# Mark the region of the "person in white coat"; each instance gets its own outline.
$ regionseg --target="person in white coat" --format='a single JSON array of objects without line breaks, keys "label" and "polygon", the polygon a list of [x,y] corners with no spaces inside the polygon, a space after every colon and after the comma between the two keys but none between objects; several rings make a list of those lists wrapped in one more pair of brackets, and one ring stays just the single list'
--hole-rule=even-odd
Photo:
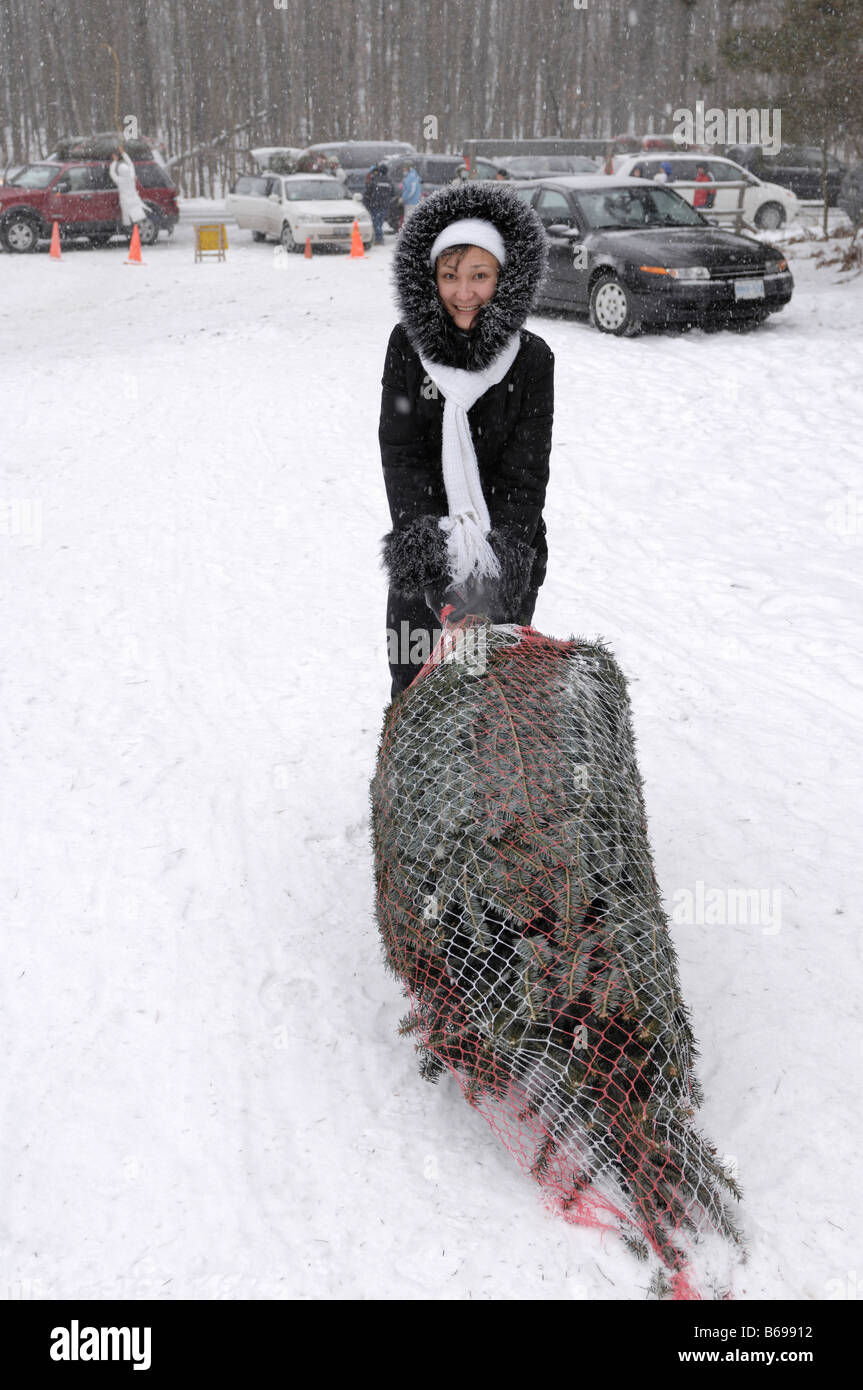
[{"label": "person in white coat", "polygon": [[134,162],[121,147],[117,152],[120,158],[115,157],[109,168],[110,177],[117,186],[119,194],[121,221],[123,226],[141,222],[146,216],[146,210],[137,190]]}]

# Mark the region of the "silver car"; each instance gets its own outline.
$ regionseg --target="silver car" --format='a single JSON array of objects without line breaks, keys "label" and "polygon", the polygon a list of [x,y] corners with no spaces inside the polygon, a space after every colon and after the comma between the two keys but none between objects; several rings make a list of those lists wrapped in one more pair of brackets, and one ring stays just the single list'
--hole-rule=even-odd
[{"label": "silver car", "polygon": [[353,224],[356,219],[364,247],[367,251],[375,240],[371,218],[365,206],[349,195],[341,181],[328,174],[303,174],[281,175],[271,173],[241,176],[225,200],[226,214],[234,217],[241,228],[251,230],[255,241],[278,240],[285,249],[301,251],[309,238],[312,244],[349,247]]}]

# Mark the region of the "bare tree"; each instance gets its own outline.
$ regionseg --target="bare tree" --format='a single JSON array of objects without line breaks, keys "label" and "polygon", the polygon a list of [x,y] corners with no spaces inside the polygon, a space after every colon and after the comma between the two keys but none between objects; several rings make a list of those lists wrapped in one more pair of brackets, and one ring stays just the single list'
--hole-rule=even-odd
[{"label": "bare tree", "polygon": [[[8,160],[40,157],[59,135],[115,125],[114,65],[103,43],[111,43],[121,66],[119,115],[135,114],[142,132],[162,139],[171,153],[187,156],[176,165],[184,193],[216,194],[233,178],[255,143],[298,145],[329,139],[403,138],[420,147],[456,151],[469,136],[608,136],[623,131],[668,128],[671,111],[700,99],[717,105],[748,105],[745,83],[726,66],[719,48],[724,30],[742,3],[746,16],[768,21],[782,9],[782,0],[593,0],[583,9],[579,0],[396,0],[141,0],[128,5],[102,0],[1,0],[0,19],[0,148]],[[437,117],[437,138],[427,142],[422,123],[428,114]]]}]

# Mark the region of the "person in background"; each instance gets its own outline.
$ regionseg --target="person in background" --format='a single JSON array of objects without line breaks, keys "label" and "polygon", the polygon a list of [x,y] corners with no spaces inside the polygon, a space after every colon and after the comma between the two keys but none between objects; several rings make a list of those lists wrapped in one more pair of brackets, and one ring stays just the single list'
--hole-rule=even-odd
[{"label": "person in background", "polygon": [[414,164],[408,162],[401,187],[401,197],[403,208],[403,221],[407,221],[419,204],[422,191],[422,182]]},{"label": "person in background", "polygon": [[334,155],[327,156],[325,171],[340,181],[345,187],[345,197],[351,197],[347,185],[347,179],[345,171],[339,162],[338,157]]},{"label": "person in background", "polygon": [[[714,192],[703,188],[694,189],[693,204],[694,208],[709,207],[713,205]],[[699,163],[697,168],[695,183],[712,183],[705,164]]]},{"label": "person in background", "polygon": [[120,207],[120,220],[123,227],[130,227],[146,219],[146,210],[137,190],[135,168],[134,163],[120,145],[109,167],[109,175],[118,188]]},{"label": "person in background", "polygon": [[371,168],[367,176],[363,201],[370,213],[374,228],[375,244],[384,244],[383,225],[385,215],[393,199],[394,187],[388,176],[385,164],[381,162]]}]

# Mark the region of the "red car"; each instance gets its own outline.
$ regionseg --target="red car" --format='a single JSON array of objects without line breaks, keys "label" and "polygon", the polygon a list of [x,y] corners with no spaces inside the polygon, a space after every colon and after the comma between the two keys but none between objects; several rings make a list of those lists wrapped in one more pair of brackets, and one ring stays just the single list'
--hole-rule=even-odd
[{"label": "red car", "polygon": [[[103,245],[122,230],[118,190],[109,175],[109,160],[81,159],[31,163],[22,168],[0,187],[0,241],[8,252],[34,252],[39,241],[50,238],[54,221],[58,222],[62,238],[86,237],[94,245]],[[154,160],[136,161],[135,166],[138,190],[147,211],[147,217],[138,224],[142,245],[153,245],[162,229],[171,234],[179,217],[175,188],[166,170]]]}]

